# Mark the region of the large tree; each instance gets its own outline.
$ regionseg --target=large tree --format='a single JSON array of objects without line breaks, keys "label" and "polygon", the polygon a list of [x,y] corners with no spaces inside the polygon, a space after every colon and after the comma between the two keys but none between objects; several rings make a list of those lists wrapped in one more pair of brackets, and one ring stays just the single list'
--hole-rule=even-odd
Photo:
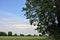
[{"label": "large tree", "polygon": [[[23,8],[23,11],[26,11],[26,14],[25,15],[27,17],[27,19],[30,19],[30,23],[31,25],[34,24],[34,27],[36,25],[38,26],[37,29],[38,31],[43,33],[45,32],[45,33],[48,33],[55,36],[57,33],[56,33],[57,32],[57,29],[60,30],[57,28],[57,22],[56,21],[58,19],[58,22],[59,22],[59,19],[58,18],[57,15],[59,15],[59,14],[57,14],[58,12],[57,10],[59,10],[59,8],[58,7],[56,7],[56,4],[57,3],[56,0],[26,0],[26,7],[25,8]],[[58,8],[58,9],[57,8]],[[60,13],[60,12],[59,12]],[[58,24],[59,24],[59,23]]]}]

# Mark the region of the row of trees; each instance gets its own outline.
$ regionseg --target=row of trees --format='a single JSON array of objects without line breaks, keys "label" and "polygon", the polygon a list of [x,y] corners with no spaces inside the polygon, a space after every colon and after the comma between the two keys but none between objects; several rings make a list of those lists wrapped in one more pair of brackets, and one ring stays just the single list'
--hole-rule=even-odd
[{"label": "row of trees", "polygon": [[0,32],[0,36],[12,36],[12,32],[8,32],[8,34],[5,32]]},{"label": "row of trees", "polygon": [[[0,32],[0,36],[44,36],[42,34],[36,35],[37,34],[32,35],[30,34],[26,35],[22,34],[19,35],[15,33],[16,34],[12,34],[11,30],[10,32],[9,30],[8,34],[5,32]],[[47,36],[47,35],[46,34],[46,36]]]}]

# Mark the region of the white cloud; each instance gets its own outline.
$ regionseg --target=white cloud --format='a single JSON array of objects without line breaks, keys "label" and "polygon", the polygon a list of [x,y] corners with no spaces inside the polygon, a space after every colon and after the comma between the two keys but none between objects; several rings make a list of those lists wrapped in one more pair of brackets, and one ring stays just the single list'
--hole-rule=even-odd
[{"label": "white cloud", "polygon": [[[16,16],[16,15],[8,12],[2,11],[0,9],[0,13],[2,16],[3,14],[2,18],[0,15],[0,31],[7,31],[5,32],[11,31],[19,33],[26,33],[24,34],[28,33],[32,33],[30,34],[36,33],[34,29],[35,28],[37,27],[35,26],[31,26],[27,20],[24,20],[20,18],[19,20],[19,18],[15,18]],[[3,17],[4,16],[6,16],[8,17]],[[5,13],[7,14],[4,14]],[[9,18],[9,16],[10,16],[10,17]],[[13,17],[13,18],[12,19],[12,17]],[[21,19],[21,20],[20,21],[20,19]]]}]

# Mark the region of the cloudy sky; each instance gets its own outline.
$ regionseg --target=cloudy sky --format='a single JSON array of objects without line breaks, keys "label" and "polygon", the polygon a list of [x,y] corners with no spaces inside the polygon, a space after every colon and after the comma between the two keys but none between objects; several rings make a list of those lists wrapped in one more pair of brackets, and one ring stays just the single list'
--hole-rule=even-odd
[{"label": "cloudy sky", "polygon": [[0,31],[9,32],[7,31],[12,31],[14,33],[21,34],[19,33],[26,34],[38,34],[37,31],[34,30],[35,27],[30,25],[29,22],[24,15],[25,12],[22,12],[22,7],[25,7],[25,1],[27,0],[0,0]]}]

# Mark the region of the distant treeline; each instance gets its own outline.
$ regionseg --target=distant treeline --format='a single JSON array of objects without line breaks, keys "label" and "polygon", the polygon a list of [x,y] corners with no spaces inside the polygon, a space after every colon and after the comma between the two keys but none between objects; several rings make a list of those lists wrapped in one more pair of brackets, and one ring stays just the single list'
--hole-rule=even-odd
[{"label": "distant treeline", "polygon": [[4,32],[0,32],[0,36],[44,36],[40,34],[38,35],[34,34],[34,35],[29,34],[27,35],[21,34],[19,35],[15,33],[14,35],[10,30],[8,33]]}]

